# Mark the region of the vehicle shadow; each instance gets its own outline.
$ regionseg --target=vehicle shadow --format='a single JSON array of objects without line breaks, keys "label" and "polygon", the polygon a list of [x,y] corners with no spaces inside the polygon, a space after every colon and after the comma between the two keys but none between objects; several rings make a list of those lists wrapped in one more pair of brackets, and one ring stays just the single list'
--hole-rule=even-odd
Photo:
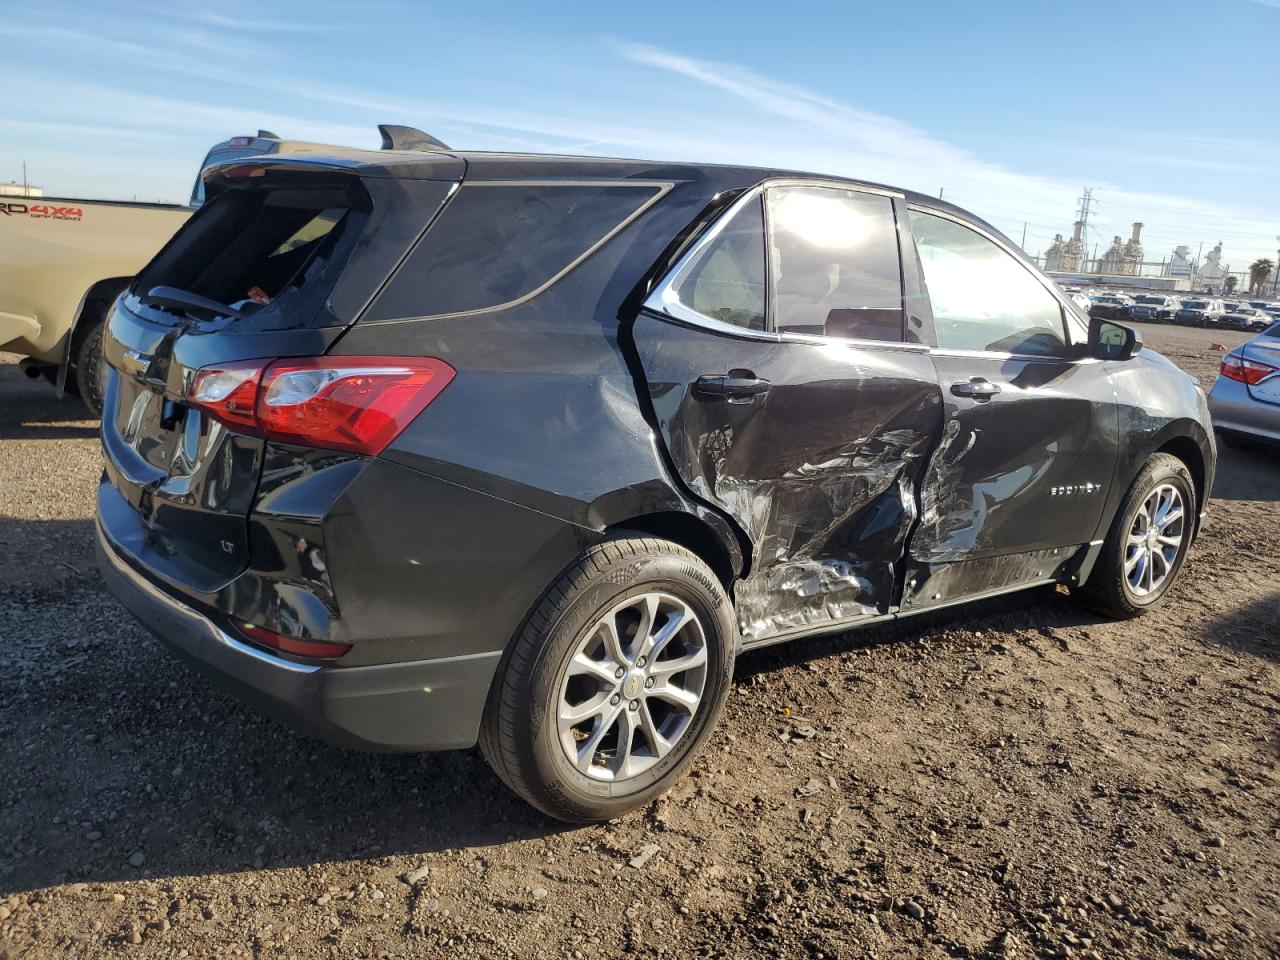
[{"label": "vehicle shadow", "polygon": [[1200,631],[1201,638],[1235,652],[1280,662],[1280,631],[1275,627],[1280,621],[1280,585],[1273,585],[1270,590],[1261,589],[1259,597],[1252,602],[1204,624]]},{"label": "vehicle shadow", "polygon": [[56,396],[53,385],[42,378],[35,380],[27,378],[16,364],[0,362],[0,439],[84,439],[97,437],[98,425],[79,398],[69,394],[60,399]]},{"label": "vehicle shadow", "polygon": [[1218,446],[1219,458],[1211,499],[1273,502],[1280,501],[1280,448],[1262,445],[1238,449],[1231,447],[1220,441]]},{"label": "vehicle shadow", "polygon": [[[0,763],[0,810],[4,811],[7,844],[0,847],[0,895],[59,884],[238,873],[259,869],[303,868],[309,877],[342,872],[344,862],[359,861],[366,876],[394,855],[413,855],[426,863],[450,850],[473,850],[573,829],[539,813],[514,796],[489,769],[478,750],[424,755],[364,754],[337,748],[292,731],[240,704],[185,667],[102,588],[91,568],[60,583],[29,591],[0,584]],[[759,673],[859,646],[908,641],[940,624],[978,625],[1002,618],[1029,627],[1094,622],[1089,614],[1044,590],[942,612],[860,632],[787,644],[741,657],[735,681],[741,685]],[[4,520],[9,539],[43,536],[40,522]]]},{"label": "vehicle shadow", "polygon": [[[1202,639],[1236,653],[1280,663],[1280,633],[1275,626],[1280,620],[1280,586],[1271,590],[1251,603],[1204,624],[1199,633]],[[1280,724],[1273,721],[1280,703],[1276,695],[1260,683],[1253,687],[1247,687],[1240,683],[1233,683],[1231,687],[1224,688],[1224,695],[1230,697],[1240,710],[1258,709],[1267,711],[1267,717],[1258,716],[1258,726],[1270,725],[1269,745],[1273,754],[1280,759]]]},{"label": "vehicle shadow", "polygon": [[[478,750],[423,755],[359,753],[326,745],[261,716],[189,670],[102,588],[93,569],[54,584],[13,588],[0,584],[0,799],[5,840],[0,845],[0,896],[64,883],[151,879],[182,875],[222,875],[258,869],[322,868],[309,876],[357,859],[366,873],[392,854],[412,854],[429,863],[432,855],[545,836],[570,828],[533,810],[511,793],[490,770]],[[39,522],[0,520],[11,539]],[[139,867],[129,862],[137,853],[146,859]]]}]

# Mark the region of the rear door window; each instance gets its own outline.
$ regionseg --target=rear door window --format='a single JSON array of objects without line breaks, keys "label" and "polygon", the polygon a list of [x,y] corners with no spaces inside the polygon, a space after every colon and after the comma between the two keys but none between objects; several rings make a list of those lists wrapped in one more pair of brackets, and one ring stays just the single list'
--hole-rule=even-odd
[{"label": "rear door window", "polygon": [[591,254],[603,242],[617,232],[662,192],[657,184],[599,183],[485,183],[463,184],[370,310],[367,320],[459,314],[513,305],[538,293]]},{"label": "rear door window", "polygon": [[809,334],[840,338],[894,341],[903,340],[903,298],[898,241],[892,201],[887,197],[855,190],[817,186],[779,186],[766,191],[766,201],[774,327],[778,332]]}]

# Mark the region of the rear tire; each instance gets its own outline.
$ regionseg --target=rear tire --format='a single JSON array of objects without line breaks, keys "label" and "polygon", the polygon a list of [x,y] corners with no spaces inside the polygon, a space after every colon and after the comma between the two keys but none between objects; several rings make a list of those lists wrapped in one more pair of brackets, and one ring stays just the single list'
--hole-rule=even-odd
[{"label": "rear tire", "polygon": [[1189,548],[1198,512],[1194,481],[1185,463],[1170,454],[1156,453],[1149,458],[1133,482],[1116,515],[1100,555],[1081,592],[1081,599],[1091,608],[1117,620],[1136,617],[1160,604],[1177,578]]},{"label": "rear tire", "polygon": [[104,322],[100,319],[94,321],[91,327],[83,333],[75,353],[75,364],[74,371],[76,391],[93,416],[101,417],[104,403],[105,373],[103,350]]},{"label": "rear tire", "polygon": [[714,730],[730,686],[737,633],[729,599],[709,567],[684,547],[661,539],[624,533],[588,549],[545,593],[504,657],[487,703],[480,739],[481,750],[499,778],[534,807],[555,818],[574,823],[603,822],[643,806],[667,790],[686,770]]}]

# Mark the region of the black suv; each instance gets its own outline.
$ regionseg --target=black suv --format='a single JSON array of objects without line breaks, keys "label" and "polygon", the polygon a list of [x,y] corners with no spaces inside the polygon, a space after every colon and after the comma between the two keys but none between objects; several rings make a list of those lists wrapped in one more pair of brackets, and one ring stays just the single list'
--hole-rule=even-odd
[{"label": "black suv", "polygon": [[335,742],[377,750],[465,749],[478,741],[500,777],[541,810],[573,822],[606,819],[652,799],[681,774],[710,735],[729,690],[735,653],[802,636],[851,629],[1036,585],[1067,584],[1109,615],[1135,616],[1167,594],[1197,530],[1216,459],[1204,397],[1194,381],[1117,324],[1086,318],[993,227],[929,196],[843,179],[739,167],[437,150],[358,151],[234,162],[206,173],[207,201],[116,303],[109,321],[105,461],[96,510],[101,569],[116,595],[177,651],[268,711]]}]

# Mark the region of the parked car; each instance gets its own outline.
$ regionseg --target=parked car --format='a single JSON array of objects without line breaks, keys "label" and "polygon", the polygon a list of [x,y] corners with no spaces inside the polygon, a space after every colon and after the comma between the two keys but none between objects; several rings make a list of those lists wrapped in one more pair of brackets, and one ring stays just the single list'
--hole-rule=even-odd
[{"label": "parked car", "polygon": [[1223,304],[1220,300],[1212,299],[1186,299],[1181,301],[1181,306],[1174,312],[1173,319],[1176,324],[1203,327],[1217,322],[1224,312]]},{"label": "parked car", "polygon": [[1256,310],[1263,311],[1267,311],[1280,310],[1280,304],[1271,301],[1263,300],[1251,300],[1246,302],[1248,306]]},{"label": "parked car", "polygon": [[1270,444],[1280,444],[1280,322],[1274,322],[1257,336],[1226,354],[1221,362],[1220,373],[1209,394],[1209,404],[1215,430],[1231,445],[1238,446],[1260,441]]},{"label": "parked car", "polygon": [[[0,350],[22,354],[24,370],[34,378],[44,376],[56,385],[59,397],[66,388],[78,393],[95,416],[102,408],[102,377],[101,350],[103,323],[113,301],[129,285],[135,273],[158,252],[203,201],[203,184],[198,175],[188,205],[57,198],[0,197],[0,296]],[[326,149],[323,145],[283,139],[264,129],[255,136],[235,137],[211,147],[201,166],[202,170],[214,164],[263,155],[280,155]],[[407,127],[383,126],[383,136],[411,142],[424,135]]]},{"label": "parked car", "polygon": [[857,181],[735,166],[459,152],[349,150],[242,161],[205,173],[206,204],[116,301],[106,338],[109,373],[96,527],[101,569],[112,591],[175,650],[265,709],[339,743],[388,751],[480,747],[500,777],[537,808],[569,821],[602,821],[651,800],[678,778],[709,738],[729,688],[735,653],[798,637],[857,628],[1035,585],[1064,584],[1108,616],[1137,616],[1165,599],[1199,527],[1217,456],[1203,394],[1194,381],[1116,322],[1086,320],[1005,236],[963,210],[930,197]]},{"label": "parked car", "polygon": [[1217,326],[1241,330],[1264,330],[1269,326],[1272,318],[1262,311],[1245,305],[1241,305],[1233,310],[1222,314],[1216,322]]},{"label": "parked car", "polygon": [[1181,305],[1180,301],[1175,297],[1160,295],[1138,294],[1127,308],[1122,319],[1133,321],[1156,322],[1170,322]]},{"label": "parked car", "polygon": [[1132,302],[1131,298],[1123,294],[1109,293],[1095,295],[1090,298],[1091,302],[1087,313],[1090,318],[1114,320],[1123,318],[1127,309]]},{"label": "parked car", "polygon": [[1068,297],[1079,309],[1083,315],[1088,315],[1092,304],[1090,298],[1077,291],[1075,292],[1066,292]]}]

